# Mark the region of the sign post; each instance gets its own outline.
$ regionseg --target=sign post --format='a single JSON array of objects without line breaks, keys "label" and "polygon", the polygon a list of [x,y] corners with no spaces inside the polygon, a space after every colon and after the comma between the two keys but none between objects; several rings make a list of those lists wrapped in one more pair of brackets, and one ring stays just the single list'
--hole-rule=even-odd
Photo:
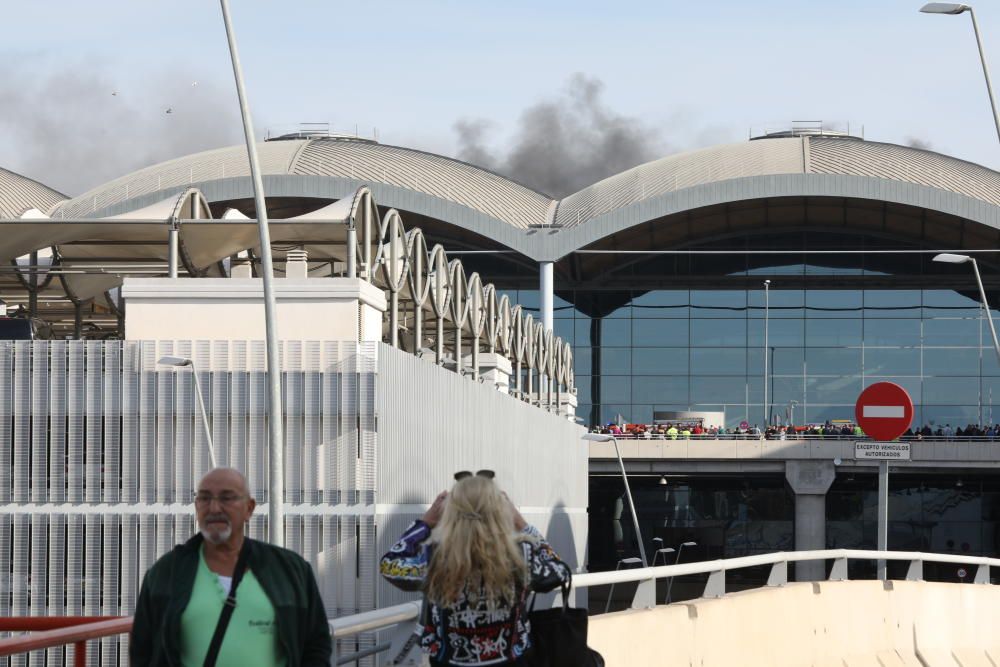
[{"label": "sign post", "polygon": [[[869,386],[860,395],[856,403],[855,415],[857,422],[865,433],[879,443],[856,442],[856,458],[879,459],[878,506],[878,551],[888,551],[888,491],[889,459],[909,460],[909,443],[887,443],[902,435],[909,428],[913,415],[913,404],[906,391],[896,383],[880,382]],[[886,580],[886,560],[880,559],[877,567],[879,580]]]}]

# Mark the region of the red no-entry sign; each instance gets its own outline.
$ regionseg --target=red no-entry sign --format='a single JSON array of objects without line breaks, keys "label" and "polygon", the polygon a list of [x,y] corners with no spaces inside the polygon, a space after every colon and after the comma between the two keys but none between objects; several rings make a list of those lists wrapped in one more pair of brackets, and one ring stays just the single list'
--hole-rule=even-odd
[{"label": "red no-entry sign", "polygon": [[880,382],[871,385],[862,392],[857,400],[855,414],[857,422],[866,434],[876,440],[883,441],[894,440],[903,434],[910,426],[913,415],[913,407],[911,399],[905,390],[897,384],[889,382]]}]

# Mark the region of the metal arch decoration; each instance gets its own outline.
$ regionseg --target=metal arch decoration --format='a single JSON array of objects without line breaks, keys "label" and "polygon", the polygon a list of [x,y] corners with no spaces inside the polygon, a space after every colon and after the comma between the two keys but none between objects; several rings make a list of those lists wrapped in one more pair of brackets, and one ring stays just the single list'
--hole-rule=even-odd
[{"label": "metal arch decoration", "polygon": [[522,315],[521,326],[521,335],[523,339],[524,347],[524,352],[523,356],[526,367],[526,376],[525,389],[529,402],[533,391],[533,377],[532,379],[535,357],[535,349],[537,342],[534,334],[535,330],[534,317],[530,314]]},{"label": "metal arch decoration", "polygon": [[430,265],[426,241],[421,229],[416,228],[407,233],[407,254],[409,258],[407,276],[407,285],[409,292],[409,298],[413,306],[414,315],[413,330],[413,352],[419,354],[423,347],[423,315],[424,305],[428,299],[430,287]]},{"label": "metal arch decoration", "polygon": [[505,294],[500,297],[497,306],[497,346],[503,354],[509,354],[511,349],[512,329],[511,331],[512,312],[509,297]]},{"label": "metal arch decoration", "polygon": [[386,215],[380,227],[380,241],[376,259],[378,270],[378,277],[390,293],[389,316],[389,330],[390,344],[394,347],[399,347],[399,299],[401,290],[407,282],[409,258],[407,250],[407,240],[401,217],[395,209],[391,209]]},{"label": "metal arch decoration", "polygon": [[510,338],[510,353],[514,360],[515,390],[519,398],[522,391],[522,365],[525,359],[527,344],[523,328],[523,308],[519,305],[515,305],[511,311],[511,316],[509,332]]},{"label": "metal arch decoration", "polygon": [[436,341],[435,362],[440,365],[444,363],[444,319],[448,314],[452,293],[450,281],[448,261],[446,251],[437,243],[431,250],[428,260],[430,272],[429,279],[432,310],[436,318]]},{"label": "metal arch decoration", "polygon": [[464,364],[462,346],[462,333],[467,321],[469,312],[468,291],[468,282],[461,260],[456,259],[449,262],[449,284],[451,292],[451,299],[448,311],[451,317],[454,328],[454,354],[456,370],[461,375],[464,371]]},{"label": "metal arch decoration", "polygon": [[471,357],[472,376],[474,380],[479,380],[479,351],[482,333],[485,327],[487,316],[487,304],[481,278],[477,271],[468,278],[467,289],[467,324],[472,338]]}]

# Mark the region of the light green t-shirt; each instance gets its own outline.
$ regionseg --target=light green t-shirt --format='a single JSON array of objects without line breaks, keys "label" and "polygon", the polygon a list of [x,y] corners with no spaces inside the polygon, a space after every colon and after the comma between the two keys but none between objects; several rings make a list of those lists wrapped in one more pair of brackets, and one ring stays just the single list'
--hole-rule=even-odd
[{"label": "light green t-shirt", "polygon": [[[245,573],[237,590],[236,605],[218,655],[217,667],[285,666],[286,660],[278,641],[274,607],[249,568]],[[225,589],[218,576],[209,569],[202,551],[199,555],[199,564],[190,600],[181,617],[181,663],[187,667],[202,667],[228,591],[229,579]]]}]

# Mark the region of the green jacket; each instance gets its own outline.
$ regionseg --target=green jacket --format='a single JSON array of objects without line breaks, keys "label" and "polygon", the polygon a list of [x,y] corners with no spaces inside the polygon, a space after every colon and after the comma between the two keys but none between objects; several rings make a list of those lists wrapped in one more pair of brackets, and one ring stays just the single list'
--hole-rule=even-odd
[{"label": "green jacket", "polygon": [[[279,643],[286,657],[288,667],[329,666],[332,653],[332,638],[320,594],[310,565],[296,553],[260,541],[250,540],[249,567],[274,606]],[[190,598],[200,557],[200,550],[203,538],[199,533],[158,560],[146,573],[137,602],[129,647],[131,665],[135,667],[179,666],[181,616]]]}]

